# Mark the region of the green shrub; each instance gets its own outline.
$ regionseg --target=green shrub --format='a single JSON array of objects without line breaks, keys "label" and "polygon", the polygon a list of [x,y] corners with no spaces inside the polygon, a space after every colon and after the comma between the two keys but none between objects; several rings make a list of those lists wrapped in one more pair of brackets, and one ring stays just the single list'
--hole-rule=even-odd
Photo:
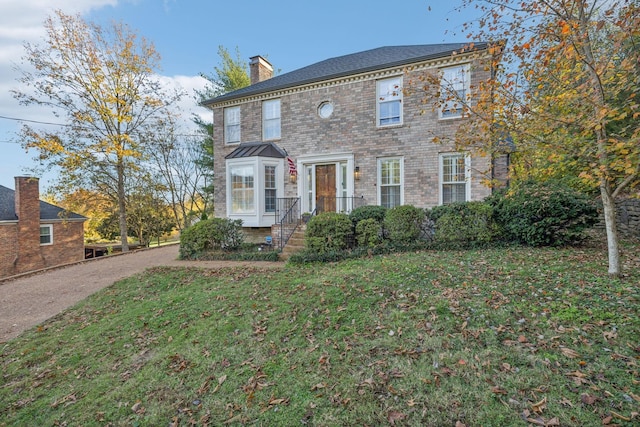
[{"label": "green shrub", "polygon": [[491,242],[498,234],[498,228],[493,219],[493,207],[485,202],[475,202],[461,202],[433,207],[427,214],[430,219],[434,221],[435,233],[434,238],[436,244],[452,247],[459,247],[480,246]]},{"label": "green shrub", "polygon": [[242,220],[232,220],[225,218],[214,218],[203,220],[182,231],[180,239],[180,258],[185,259],[194,258],[199,254],[207,251],[216,250],[232,250],[236,249],[242,244],[244,237],[242,230]]},{"label": "green shrub", "polygon": [[377,205],[367,205],[353,209],[349,215],[349,216],[355,228],[359,222],[366,219],[372,219],[376,220],[379,224],[383,223],[387,208]]},{"label": "green shrub", "polygon": [[374,247],[383,242],[383,232],[381,223],[374,218],[368,218],[359,221],[356,226],[355,230],[357,246],[362,247]]},{"label": "green shrub", "polygon": [[384,228],[387,238],[394,243],[403,243],[410,242],[428,237],[428,230],[426,226],[426,216],[425,211],[416,207],[409,205],[402,205],[387,210],[384,220]]},{"label": "green shrub", "polygon": [[507,239],[532,246],[558,246],[576,243],[584,238],[584,230],[597,223],[598,217],[596,205],[589,197],[559,182],[554,181],[544,182],[525,181],[514,187],[502,196],[492,198],[487,201],[494,206],[494,216],[504,231]]},{"label": "green shrub", "polygon": [[352,223],[347,214],[334,212],[325,212],[311,218],[307,224],[307,228],[305,234],[305,248],[322,253],[344,250],[348,248],[353,236],[352,229]]}]

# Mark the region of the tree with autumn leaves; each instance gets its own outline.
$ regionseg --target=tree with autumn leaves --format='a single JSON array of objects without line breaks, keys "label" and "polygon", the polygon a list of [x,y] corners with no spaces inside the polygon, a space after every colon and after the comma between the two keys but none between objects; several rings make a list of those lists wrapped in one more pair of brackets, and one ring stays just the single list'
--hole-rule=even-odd
[{"label": "tree with autumn leaves", "polygon": [[20,80],[26,89],[13,91],[13,96],[23,104],[49,107],[57,117],[64,118],[66,125],[59,131],[44,131],[25,125],[22,130],[24,148],[36,150],[41,164],[48,167],[57,167],[60,172],[57,187],[67,191],[80,188],[95,189],[111,197],[117,206],[120,237],[123,252],[128,250],[127,231],[127,183],[139,172],[154,135],[164,129],[163,124],[172,120],[173,112],[172,108],[182,96],[180,92],[167,90],[154,73],[159,67],[160,57],[153,45],[137,35],[124,25],[117,23],[106,29],[84,21],[78,16],[72,16],[59,11],[45,21],[46,36],[43,45],[24,44],[26,52]]},{"label": "tree with autumn leaves", "polygon": [[441,93],[434,108],[441,108],[445,103],[458,102],[463,106],[468,118],[454,137],[457,147],[495,157],[505,146],[498,142],[507,136],[515,142],[518,178],[534,175],[540,178],[555,176],[570,177],[584,188],[596,190],[602,205],[607,238],[609,271],[611,275],[620,275],[619,249],[615,199],[636,189],[640,181],[640,6],[637,0],[462,0],[463,7],[479,11],[481,18],[465,26],[474,42],[469,43],[468,51],[473,51],[475,42],[483,41],[493,45],[495,78],[474,84],[465,99],[454,99],[457,92]]}]

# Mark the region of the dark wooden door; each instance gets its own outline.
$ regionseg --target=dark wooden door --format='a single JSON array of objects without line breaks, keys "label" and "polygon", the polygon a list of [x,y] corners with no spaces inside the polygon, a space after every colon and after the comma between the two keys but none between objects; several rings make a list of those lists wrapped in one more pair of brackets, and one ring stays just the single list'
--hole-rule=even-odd
[{"label": "dark wooden door", "polygon": [[316,206],[319,212],[336,212],[336,167],[334,163],[329,165],[318,165],[315,167],[316,177]]}]

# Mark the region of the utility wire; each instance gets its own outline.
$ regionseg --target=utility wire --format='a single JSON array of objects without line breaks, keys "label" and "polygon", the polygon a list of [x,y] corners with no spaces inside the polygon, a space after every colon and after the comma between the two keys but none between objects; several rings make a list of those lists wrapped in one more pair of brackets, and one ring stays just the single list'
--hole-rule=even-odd
[{"label": "utility wire", "polygon": [[[17,118],[0,115],[0,119],[12,120],[13,121],[26,122],[38,124],[49,125],[68,127],[73,125],[67,124],[55,123],[51,122],[47,122],[34,120],[24,119]],[[210,136],[206,134],[174,134],[174,136],[181,137],[197,137]],[[0,141],[0,142],[4,142],[11,143],[11,141]]]}]

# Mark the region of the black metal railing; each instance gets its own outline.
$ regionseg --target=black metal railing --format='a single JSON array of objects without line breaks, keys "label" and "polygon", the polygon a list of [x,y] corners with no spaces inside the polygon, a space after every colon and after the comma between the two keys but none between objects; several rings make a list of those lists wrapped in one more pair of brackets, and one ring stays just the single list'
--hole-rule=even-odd
[{"label": "black metal railing", "polygon": [[291,236],[293,234],[300,223],[300,198],[280,198],[276,199],[277,205],[276,214],[277,222],[279,225],[279,231],[278,248],[282,250]]},{"label": "black metal railing", "polygon": [[317,199],[316,206],[317,213],[330,212],[338,212],[349,213],[356,208],[364,205],[364,196],[336,197],[321,196]]}]

